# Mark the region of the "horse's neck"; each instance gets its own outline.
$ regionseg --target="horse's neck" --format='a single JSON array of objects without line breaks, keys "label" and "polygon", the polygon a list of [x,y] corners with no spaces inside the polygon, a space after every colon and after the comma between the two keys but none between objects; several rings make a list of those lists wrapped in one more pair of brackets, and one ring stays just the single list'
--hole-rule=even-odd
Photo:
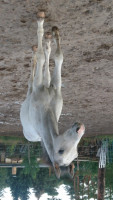
[{"label": "horse's neck", "polygon": [[54,143],[55,139],[59,133],[58,132],[58,124],[55,116],[53,112],[49,110],[50,111],[47,111],[44,117],[43,122],[43,130],[41,134],[41,137],[44,144],[46,150],[48,154],[51,159],[52,162],[52,155],[54,151]]}]

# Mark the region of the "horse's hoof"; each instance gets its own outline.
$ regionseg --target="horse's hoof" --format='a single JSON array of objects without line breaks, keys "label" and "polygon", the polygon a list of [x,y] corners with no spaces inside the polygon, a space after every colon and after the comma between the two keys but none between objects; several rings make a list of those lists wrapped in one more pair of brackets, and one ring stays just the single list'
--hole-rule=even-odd
[{"label": "horse's hoof", "polygon": [[52,34],[50,32],[46,32],[45,35],[45,39],[51,39],[52,38]]},{"label": "horse's hoof", "polygon": [[33,45],[32,48],[32,49],[34,53],[37,52],[38,46],[37,45]]},{"label": "horse's hoof", "polygon": [[39,19],[44,19],[45,18],[45,14],[44,11],[41,11],[37,13],[38,20]]},{"label": "horse's hoof", "polygon": [[52,32],[54,36],[59,36],[59,30],[57,26],[53,26],[55,27],[52,27]]}]

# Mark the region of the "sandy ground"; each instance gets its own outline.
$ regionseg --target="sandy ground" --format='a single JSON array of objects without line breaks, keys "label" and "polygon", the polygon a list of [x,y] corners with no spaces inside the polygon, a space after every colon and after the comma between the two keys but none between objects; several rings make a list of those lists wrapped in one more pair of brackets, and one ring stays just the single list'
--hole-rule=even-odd
[{"label": "sandy ground", "polygon": [[[0,80],[0,135],[11,134],[22,135],[22,128],[20,123],[19,114],[20,106],[26,95],[27,89],[27,84],[30,72],[30,63],[32,54],[31,47],[33,44],[37,44],[37,14],[38,10],[42,9],[45,11],[46,15],[44,27],[46,31],[51,30],[52,26],[57,25],[60,29],[60,33],[62,38],[61,43],[64,55],[64,61],[62,69],[62,89],[64,104],[62,114],[59,123],[59,128],[61,132],[68,128],[76,121],[80,121],[84,123],[86,127],[86,135],[107,134],[113,134],[113,0],[69,0],[37,0],[1,0],[0,3]],[[50,62],[51,71],[53,68],[53,51]]]}]

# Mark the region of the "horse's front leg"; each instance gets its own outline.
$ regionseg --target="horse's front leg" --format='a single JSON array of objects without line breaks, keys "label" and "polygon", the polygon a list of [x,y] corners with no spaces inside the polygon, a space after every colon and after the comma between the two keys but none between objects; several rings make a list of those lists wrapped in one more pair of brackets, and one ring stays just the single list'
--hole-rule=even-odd
[{"label": "horse's front leg", "polygon": [[61,91],[61,69],[63,61],[63,54],[61,49],[60,40],[59,29],[57,27],[53,27],[52,30],[53,38],[56,45],[56,50],[54,58],[55,64],[55,66],[53,74],[51,83],[53,86],[57,91]]},{"label": "horse's front leg", "polygon": [[53,38],[56,45],[56,50],[54,59],[55,63],[55,65],[52,78],[51,83],[51,84],[53,87],[55,91],[55,98],[53,100],[52,104],[53,108],[57,121],[57,123],[61,114],[63,103],[62,95],[61,90],[61,69],[63,61],[63,54],[60,46],[60,42],[59,29],[56,27],[54,27],[52,28]]}]

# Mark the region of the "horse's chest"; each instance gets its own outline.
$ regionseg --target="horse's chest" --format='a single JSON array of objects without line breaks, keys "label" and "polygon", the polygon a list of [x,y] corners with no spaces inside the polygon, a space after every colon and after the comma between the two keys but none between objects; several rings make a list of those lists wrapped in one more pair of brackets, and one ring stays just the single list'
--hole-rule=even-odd
[{"label": "horse's chest", "polygon": [[49,89],[43,87],[42,89],[38,89],[38,91],[37,92],[32,94],[31,99],[32,103],[37,106],[43,106],[41,107],[45,106],[46,107],[50,105],[51,101],[53,101],[55,94],[54,89],[53,91],[50,87]]}]

